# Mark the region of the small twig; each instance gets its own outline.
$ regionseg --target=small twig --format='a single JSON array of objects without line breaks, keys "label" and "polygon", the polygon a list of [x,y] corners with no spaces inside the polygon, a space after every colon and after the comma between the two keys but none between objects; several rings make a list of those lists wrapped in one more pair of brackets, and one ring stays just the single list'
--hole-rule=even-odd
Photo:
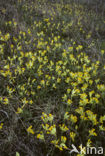
[{"label": "small twig", "polygon": [[9,117],[6,111],[2,110],[0,110],[0,112],[4,113],[7,117],[9,120]]}]

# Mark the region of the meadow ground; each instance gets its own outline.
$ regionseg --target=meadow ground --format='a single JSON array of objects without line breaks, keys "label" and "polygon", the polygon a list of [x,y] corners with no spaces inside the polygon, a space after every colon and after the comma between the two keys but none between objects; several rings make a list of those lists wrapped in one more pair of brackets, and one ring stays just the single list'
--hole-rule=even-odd
[{"label": "meadow ground", "polygon": [[[90,148],[95,146],[96,150],[93,149],[93,155],[105,155],[105,75],[105,4],[104,0],[90,0],[74,0],[55,0],[34,0],[8,0],[8,2],[5,0],[0,2],[0,156],[71,156],[83,156],[87,154],[86,147]],[[72,144],[76,146],[79,152],[81,149],[81,143],[84,148],[82,153],[75,153],[69,154],[72,148]],[[98,148],[102,146],[102,150]]]}]

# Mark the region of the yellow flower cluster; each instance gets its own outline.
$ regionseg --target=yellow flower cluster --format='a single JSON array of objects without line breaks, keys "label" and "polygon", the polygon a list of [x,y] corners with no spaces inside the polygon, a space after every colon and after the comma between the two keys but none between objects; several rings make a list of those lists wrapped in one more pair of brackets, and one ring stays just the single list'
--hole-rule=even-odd
[{"label": "yellow flower cluster", "polygon": [[0,124],[0,129],[4,128],[3,127],[3,123]]},{"label": "yellow flower cluster", "polygon": [[[0,99],[0,109],[3,108],[3,110],[8,109],[8,112],[12,113],[13,109],[16,116],[17,114],[27,126],[27,121],[31,120],[32,124],[25,130],[31,134],[36,135],[36,138],[44,141],[47,139],[52,144],[60,150],[69,150],[69,146],[73,143],[81,142],[80,136],[82,136],[83,142],[86,141],[86,144],[90,145],[92,137],[98,136],[100,131],[105,131],[104,123],[105,119],[104,111],[105,109],[105,81],[103,77],[105,76],[105,63],[102,64],[97,58],[92,59],[88,53],[88,52],[93,51],[95,43],[91,41],[92,33],[92,29],[86,31],[83,23],[88,24],[88,21],[85,15],[86,12],[82,6],[78,6],[73,4],[75,8],[73,11],[72,4],[63,4],[63,6],[56,2],[56,7],[50,7],[54,5],[52,4],[48,9],[44,8],[42,10],[43,18],[37,20],[32,16],[34,11],[39,12],[38,7],[34,1],[30,5],[22,6],[22,9],[27,12],[29,9],[30,16],[31,24],[23,30],[22,29],[18,30],[18,22],[15,20],[5,22],[5,26],[11,29],[5,33],[0,30],[0,40],[4,43],[0,45],[0,88],[1,92]],[[72,18],[65,20],[57,20],[62,17],[62,11],[65,16],[68,14]],[[77,31],[85,40],[85,43],[78,39]],[[104,47],[100,52],[103,59],[105,55]],[[35,132],[31,125],[37,124]],[[0,125],[0,130],[2,129],[4,121]],[[22,0],[17,0],[20,5]],[[81,129],[85,132],[81,135]],[[12,32],[17,32],[16,34]]]},{"label": "yellow flower cluster", "polygon": [[27,128],[27,132],[32,133],[30,134],[35,134],[34,130],[32,129],[32,125]]}]

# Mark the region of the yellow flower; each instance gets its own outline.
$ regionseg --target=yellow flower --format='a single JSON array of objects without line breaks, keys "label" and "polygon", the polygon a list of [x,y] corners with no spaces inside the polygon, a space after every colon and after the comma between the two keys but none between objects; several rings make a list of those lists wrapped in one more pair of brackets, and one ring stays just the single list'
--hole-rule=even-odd
[{"label": "yellow flower", "polygon": [[56,145],[57,149],[58,147],[61,152],[63,149],[63,148],[58,145]]},{"label": "yellow flower", "polygon": [[102,56],[105,52],[104,50],[101,50],[101,51]]},{"label": "yellow flower", "polygon": [[38,84],[37,89],[40,89],[42,87],[39,85]]},{"label": "yellow flower", "polygon": [[4,98],[3,102],[4,104],[8,104],[9,102],[8,98]]},{"label": "yellow flower", "polygon": [[41,134],[37,134],[37,138],[43,140],[44,140],[44,134],[43,133]]},{"label": "yellow flower", "polygon": [[83,120],[87,120],[87,116],[86,118],[85,113],[84,113],[79,117]]},{"label": "yellow flower", "polygon": [[40,83],[43,87],[45,85],[45,81],[43,80],[41,80]]},{"label": "yellow flower", "polygon": [[51,122],[52,122],[54,117],[53,116],[52,114],[49,114],[48,120]]},{"label": "yellow flower", "polygon": [[33,67],[33,63],[31,59],[27,64],[26,62],[26,65],[28,69]]},{"label": "yellow flower", "polygon": [[90,147],[92,142],[90,139],[88,139],[87,146]]},{"label": "yellow flower", "polygon": [[52,87],[56,89],[56,85],[57,84],[53,83]]},{"label": "yellow flower", "polygon": [[24,99],[22,99],[23,104],[27,104],[28,102],[28,101],[25,96]]},{"label": "yellow flower", "polygon": [[71,91],[71,89],[68,88],[67,91],[68,95]]},{"label": "yellow flower", "polygon": [[59,124],[60,129],[65,132],[69,130],[67,126],[64,124],[60,125]]},{"label": "yellow flower", "polygon": [[0,124],[0,129],[4,128],[3,127],[3,123]]},{"label": "yellow flower", "polygon": [[3,98],[1,96],[0,98],[0,102],[2,102]]},{"label": "yellow flower", "polygon": [[86,99],[80,100],[80,103],[79,101],[80,106],[83,106],[89,103],[89,101],[86,97]]},{"label": "yellow flower", "polygon": [[97,85],[98,90],[103,91],[105,91],[105,85],[103,84],[99,84],[101,85]]},{"label": "yellow flower", "polygon": [[97,133],[96,135],[95,129],[91,129],[90,131],[89,129],[89,135],[93,136],[97,136]]},{"label": "yellow flower", "polygon": [[61,82],[61,78],[57,78],[57,83],[60,83]]},{"label": "yellow flower", "polygon": [[16,113],[17,114],[19,114],[23,112],[23,111],[19,106]]},{"label": "yellow flower", "polygon": [[70,119],[72,123],[76,123],[77,121],[77,117],[72,114],[70,115]]},{"label": "yellow flower", "polygon": [[55,136],[56,136],[56,126],[54,125],[49,128],[49,133]]},{"label": "yellow flower", "polygon": [[68,99],[67,102],[68,105],[72,104],[72,100],[70,99]]},{"label": "yellow flower", "polygon": [[92,95],[96,92],[93,90],[89,92],[89,95],[91,99]]},{"label": "yellow flower", "polygon": [[86,93],[82,93],[81,95],[80,93],[80,98],[82,99],[86,99],[87,95]]},{"label": "yellow flower", "polygon": [[48,120],[48,115],[46,113],[42,112],[42,114],[41,118],[45,124],[46,123],[47,123],[49,119]]},{"label": "yellow flower", "polygon": [[64,120],[67,120],[69,117],[69,115],[67,111],[64,115]]},{"label": "yellow flower", "polygon": [[68,50],[70,50],[71,53],[73,51],[73,47],[69,47]]},{"label": "yellow flower", "polygon": [[43,125],[45,124],[42,124],[43,129],[45,129],[47,131],[49,129],[49,125],[47,124]]},{"label": "yellow flower", "polygon": [[90,103],[96,104],[94,103],[99,103],[99,100],[95,97],[94,97],[90,99]]},{"label": "yellow flower", "polygon": [[83,107],[79,107],[79,108],[75,110],[75,111],[81,115],[84,113]]},{"label": "yellow flower", "polygon": [[56,145],[57,149],[58,147],[60,151],[61,150],[62,152],[63,149],[67,149],[67,146],[63,143],[59,144],[61,145]]},{"label": "yellow flower", "polygon": [[78,76],[77,82],[78,80],[78,84],[79,84],[83,83],[83,79],[79,77]]},{"label": "yellow flower", "polygon": [[61,142],[65,143],[67,139],[65,136],[61,136]]},{"label": "yellow flower", "polygon": [[81,88],[83,92],[87,89],[88,85],[88,84],[85,83]]},{"label": "yellow flower", "polygon": [[74,132],[70,132],[70,136],[73,142],[74,142],[74,139],[76,135]]},{"label": "yellow flower", "polygon": [[93,80],[89,80],[89,84],[92,85],[93,84]]},{"label": "yellow flower", "polygon": [[58,140],[52,140],[51,142],[52,144],[57,145],[58,144]]},{"label": "yellow flower", "polygon": [[4,36],[6,42],[10,37],[10,34],[8,33]]},{"label": "yellow flower", "polygon": [[103,116],[101,116],[100,119],[100,123],[102,123],[102,125],[104,120],[105,122],[105,115]]},{"label": "yellow flower", "polygon": [[9,63],[8,65],[6,65],[5,64],[4,69],[9,69],[10,67]]},{"label": "yellow flower", "polygon": [[77,51],[81,50],[83,47],[82,45],[78,45],[76,48]]},{"label": "yellow flower", "polygon": [[27,132],[32,133],[30,134],[35,134],[35,133],[32,128],[32,125],[28,127]]},{"label": "yellow flower", "polygon": [[86,111],[86,112],[88,116],[88,120],[89,118],[92,122],[94,126],[95,125],[98,123],[96,118],[97,116],[97,114],[95,114],[89,110]]},{"label": "yellow flower", "polygon": [[28,102],[31,104],[33,104],[33,101],[31,100]]},{"label": "yellow flower", "polygon": [[65,52],[63,52],[62,55],[63,58],[66,58],[67,57],[67,53]]},{"label": "yellow flower", "polygon": [[105,131],[105,126],[104,128],[102,124],[100,127],[99,125],[99,129],[102,131]]}]

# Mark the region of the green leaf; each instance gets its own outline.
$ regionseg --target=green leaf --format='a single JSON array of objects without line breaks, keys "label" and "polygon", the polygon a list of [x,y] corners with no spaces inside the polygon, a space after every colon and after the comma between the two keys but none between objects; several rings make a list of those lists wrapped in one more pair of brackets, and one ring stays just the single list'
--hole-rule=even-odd
[{"label": "green leaf", "polygon": [[21,155],[17,152],[16,151],[16,156],[20,156]]}]

